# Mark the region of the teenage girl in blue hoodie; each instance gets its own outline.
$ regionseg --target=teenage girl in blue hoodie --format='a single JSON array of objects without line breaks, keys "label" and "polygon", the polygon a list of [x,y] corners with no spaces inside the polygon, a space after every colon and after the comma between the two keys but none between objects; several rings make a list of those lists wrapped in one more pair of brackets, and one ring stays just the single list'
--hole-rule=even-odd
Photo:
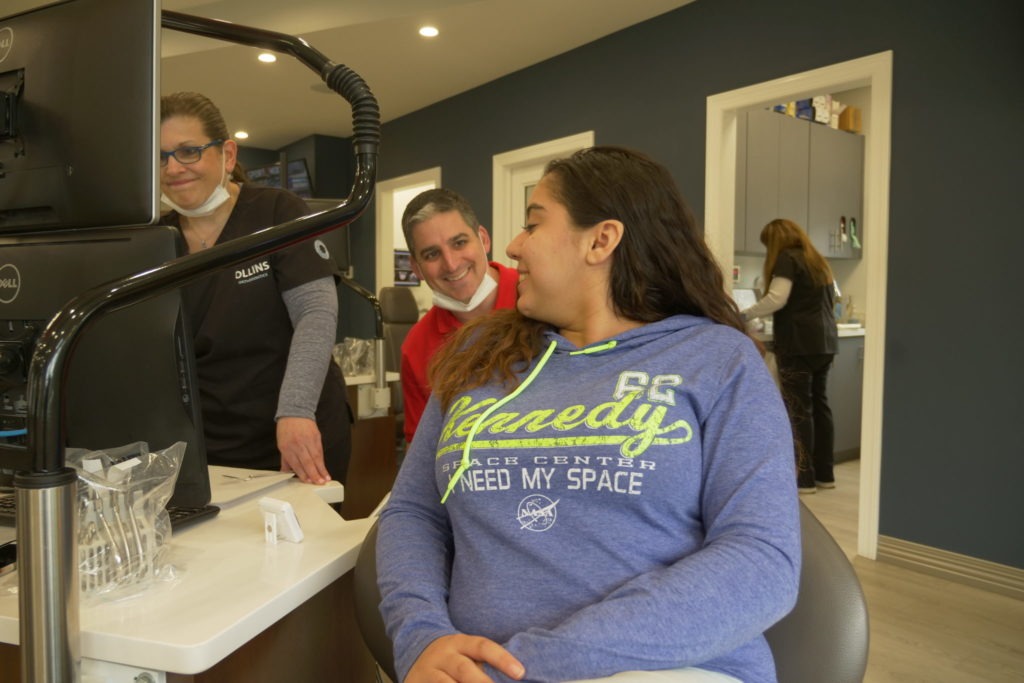
[{"label": "teenage girl in blue hoodie", "polygon": [[595,147],[549,164],[529,203],[525,227],[506,249],[520,272],[518,307],[467,325],[438,355],[430,378],[433,394],[381,519],[377,550],[383,612],[402,683],[443,680],[464,683],[517,680],[556,682],[612,677],[612,681],[775,681],[773,659],[762,632],[792,609],[800,575],[800,538],[791,431],[781,398],[724,285],[721,273],[667,170],[641,154],[620,148]]}]

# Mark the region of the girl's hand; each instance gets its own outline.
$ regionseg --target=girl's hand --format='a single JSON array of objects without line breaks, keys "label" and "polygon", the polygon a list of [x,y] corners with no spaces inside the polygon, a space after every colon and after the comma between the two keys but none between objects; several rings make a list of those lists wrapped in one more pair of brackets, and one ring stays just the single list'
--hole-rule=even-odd
[{"label": "girl's hand", "polygon": [[426,647],[414,664],[404,683],[492,683],[492,679],[484,672],[482,665],[487,664],[509,677],[517,680],[522,678],[525,672],[523,665],[498,643],[483,637],[460,634],[439,637]]}]

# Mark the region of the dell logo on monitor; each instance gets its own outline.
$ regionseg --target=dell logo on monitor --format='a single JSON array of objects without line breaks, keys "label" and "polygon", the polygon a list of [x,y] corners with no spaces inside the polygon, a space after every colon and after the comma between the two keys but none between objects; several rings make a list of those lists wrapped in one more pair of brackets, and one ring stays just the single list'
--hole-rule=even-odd
[{"label": "dell logo on monitor", "polygon": [[17,267],[12,264],[6,264],[0,267],[0,303],[7,304],[13,302],[17,297],[20,291],[21,281],[21,277]]},{"label": "dell logo on monitor", "polygon": [[2,62],[6,59],[10,52],[14,41],[13,29],[9,27],[0,28],[0,62]]}]

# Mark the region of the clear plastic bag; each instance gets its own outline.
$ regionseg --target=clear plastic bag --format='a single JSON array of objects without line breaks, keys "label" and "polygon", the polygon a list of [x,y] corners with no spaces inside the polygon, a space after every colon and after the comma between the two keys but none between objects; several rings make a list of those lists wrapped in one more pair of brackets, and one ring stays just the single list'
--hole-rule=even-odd
[{"label": "clear plastic bag", "polygon": [[375,373],[375,353],[374,340],[345,337],[341,343],[335,345],[333,352],[334,359],[341,369],[344,376],[348,377]]},{"label": "clear plastic bag", "polygon": [[118,598],[134,595],[149,588],[157,581],[175,580],[177,572],[166,560],[167,542],[171,535],[170,521],[165,506],[172,495],[186,446],[182,441],[160,451],[151,453],[146,442],[137,442],[120,448],[101,451],[68,449],[66,463],[77,470],[79,478],[77,507],[79,516],[78,543],[80,586],[83,597],[100,596]]}]

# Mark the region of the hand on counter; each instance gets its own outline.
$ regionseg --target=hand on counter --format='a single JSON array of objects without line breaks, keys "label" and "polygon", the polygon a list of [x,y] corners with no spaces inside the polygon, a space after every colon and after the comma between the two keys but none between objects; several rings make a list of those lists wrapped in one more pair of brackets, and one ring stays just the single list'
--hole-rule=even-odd
[{"label": "hand on counter", "polygon": [[294,472],[303,483],[324,484],[332,479],[325,466],[321,435],[315,421],[307,418],[293,417],[282,417],[277,420],[277,445],[281,455],[281,472]]}]

